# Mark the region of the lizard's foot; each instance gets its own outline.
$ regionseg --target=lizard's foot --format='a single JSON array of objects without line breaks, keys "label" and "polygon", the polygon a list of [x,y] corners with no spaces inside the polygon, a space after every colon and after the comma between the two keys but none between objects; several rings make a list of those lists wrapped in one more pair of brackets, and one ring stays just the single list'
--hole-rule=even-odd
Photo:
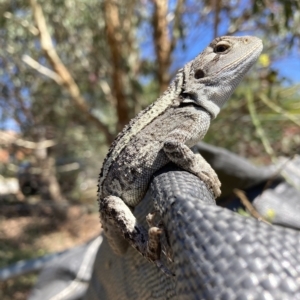
[{"label": "lizard's foot", "polygon": [[215,199],[220,196],[221,192],[220,188],[221,184],[216,173],[212,168],[206,161],[199,153],[194,154],[191,149],[184,144],[179,142],[174,139],[170,139],[164,142],[164,150],[169,159],[173,162],[187,171],[192,173],[201,179],[214,194]]},{"label": "lizard's foot", "polygon": [[194,173],[194,174],[202,180],[214,194],[215,198],[219,197],[221,194],[221,189],[220,191],[221,183],[217,175],[213,168],[207,163],[201,155],[197,153],[196,155],[195,153],[196,163],[196,168],[194,168],[199,170]]},{"label": "lizard's foot", "polygon": [[[150,212],[146,217],[146,220],[150,229],[155,228],[159,231],[157,231],[151,230],[151,235],[148,230],[149,237],[150,235],[154,237],[150,239],[154,240],[153,241],[152,245],[161,241],[156,239],[158,238],[154,236],[159,233],[161,239],[162,232],[163,233],[164,233],[167,245],[170,246],[170,243],[168,234],[162,221],[156,222],[155,223],[154,219],[157,213],[158,212],[154,210],[151,214]],[[167,255],[167,253],[164,249],[163,253]],[[171,257],[167,257],[171,260],[172,260]],[[157,245],[157,247],[161,247],[159,246]]]},{"label": "lizard's foot", "polygon": [[160,259],[161,249],[161,242],[160,240],[162,232],[162,228],[159,227],[154,225],[154,218],[156,213],[154,211],[153,213],[149,213],[146,217],[146,221],[147,221],[149,227],[148,232],[148,245],[147,249],[148,253],[148,256],[152,258],[151,260],[156,261]]},{"label": "lizard's foot", "polygon": [[[116,249],[122,242],[118,239],[125,240],[131,244],[135,248],[144,256],[147,256],[148,233],[146,229],[142,226],[138,224],[136,219],[131,210],[124,202],[121,198],[114,196],[110,196],[100,199],[100,212],[101,222],[109,242],[112,248],[116,254],[122,254],[125,252],[120,249]],[[120,233],[116,235],[116,231]],[[109,229],[113,228],[113,230]]]},{"label": "lizard's foot", "polygon": [[[167,275],[171,276],[175,276],[168,268],[164,266],[164,265],[160,259],[161,251],[162,253],[161,246],[161,236],[164,230],[164,227],[162,223],[161,223],[157,226],[154,225],[154,218],[156,214],[155,210],[154,212],[148,214],[146,217],[147,222],[149,226],[148,235],[149,239],[148,243],[148,247],[149,255],[154,258],[154,262],[159,269]],[[171,258],[167,255],[165,250],[166,257],[167,256],[171,261]]]},{"label": "lizard's foot", "polygon": [[[164,267],[160,259],[161,249],[160,237],[162,233],[162,229],[152,225],[154,215],[150,214],[146,217],[150,227],[148,231],[142,226],[138,224],[136,219],[129,207],[124,202],[121,198],[114,196],[109,196],[100,200],[100,215],[102,224],[110,245],[116,254],[124,254],[124,249],[120,249],[120,245],[124,244],[125,241],[129,242],[131,246],[135,248],[138,252],[150,261],[155,263],[163,272],[170,275],[172,274],[168,269]],[[116,234],[116,229],[121,234]],[[113,228],[113,230],[109,229]]]}]

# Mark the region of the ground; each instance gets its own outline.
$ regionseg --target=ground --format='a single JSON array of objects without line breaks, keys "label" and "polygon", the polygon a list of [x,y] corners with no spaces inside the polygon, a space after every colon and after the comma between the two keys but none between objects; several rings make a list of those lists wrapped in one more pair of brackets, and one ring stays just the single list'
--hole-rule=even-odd
[{"label": "ground", "polygon": [[[29,259],[64,250],[84,243],[99,234],[101,230],[99,219],[99,214],[94,210],[90,213],[82,206],[74,206],[69,207],[66,220],[62,221],[57,221],[54,216],[43,217],[33,216],[7,218],[1,216],[0,223],[0,268],[4,267],[16,261],[23,259]],[[29,274],[0,283],[0,299],[5,300],[26,300],[29,293],[37,278],[36,274]]]}]

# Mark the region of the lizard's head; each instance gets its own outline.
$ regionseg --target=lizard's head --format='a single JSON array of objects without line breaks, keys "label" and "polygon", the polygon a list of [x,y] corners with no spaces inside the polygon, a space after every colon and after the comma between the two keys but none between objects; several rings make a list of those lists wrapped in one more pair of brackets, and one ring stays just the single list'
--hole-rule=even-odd
[{"label": "lizard's head", "polygon": [[182,94],[182,103],[193,103],[204,108],[215,118],[223,105],[231,95],[236,87],[249,69],[256,61],[263,48],[262,41],[258,38],[251,36],[235,37],[225,36],[214,39],[207,48],[192,61],[185,66],[183,70],[184,74],[184,84]]}]

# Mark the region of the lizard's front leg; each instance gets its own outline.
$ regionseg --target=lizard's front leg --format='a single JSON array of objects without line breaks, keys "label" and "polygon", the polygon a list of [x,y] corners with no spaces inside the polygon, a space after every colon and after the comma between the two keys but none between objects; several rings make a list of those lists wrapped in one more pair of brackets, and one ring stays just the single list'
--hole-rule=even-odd
[{"label": "lizard's front leg", "polygon": [[[137,221],[131,210],[124,202],[121,198],[114,196],[109,196],[102,199],[100,199],[100,212],[101,222],[111,247],[116,254],[122,254],[126,252],[128,242],[144,256],[151,261],[155,262],[160,267],[160,236],[162,232],[160,228],[153,226],[148,231],[141,225]],[[123,238],[119,238],[120,232]]]},{"label": "lizard's front leg", "polygon": [[198,130],[195,125],[198,124],[190,124],[192,126],[188,126],[189,122],[187,122],[186,127],[182,125],[180,129],[176,129],[169,134],[166,139],[163,147],[164,151],[170,160],[182,168],[194,174],[202,180],[214,194],[215,198],[219,197],[221,193],[220,188],[221,184],[215,172],[212,168],[200,154],[194,154],[190,148],[185,144],[188,140],[192,138],[195,131]]}]

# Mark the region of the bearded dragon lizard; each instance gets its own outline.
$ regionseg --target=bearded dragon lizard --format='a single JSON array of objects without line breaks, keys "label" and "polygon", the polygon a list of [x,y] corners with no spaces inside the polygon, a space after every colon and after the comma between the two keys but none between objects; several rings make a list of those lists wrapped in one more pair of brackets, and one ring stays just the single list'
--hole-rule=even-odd
[{"label": "bearded dragon lizard", "polygon": [[173,162],[181,168],[194,174],[202,180],[213,194],[216,199],[220,194],[220,183],[215,172],[200,154],[194,154],[190,148],[204,137],[210,125],[210,121],[215,118],[236,87],[249,69],[256,61],[262,50],[262,43],[260,39],[252,36],[235,37],[223,36],[213,40],[206,49],[193,60],[179,70],[175,78],[163,95],[151,105],[141,112],[125,127],[112,144],[104,161],[99,178],[98,195],[101,222],[112,249],[118,254],[125,253],[128,243],[135,248],[146,258],[162,267],[160,259],[160,236],[162,232],[161,228],[152,225],[149,218],[149,230],[138,224],[133,214],[133,210],[143,198],[147,190],[153,174],[169,162]]}]

